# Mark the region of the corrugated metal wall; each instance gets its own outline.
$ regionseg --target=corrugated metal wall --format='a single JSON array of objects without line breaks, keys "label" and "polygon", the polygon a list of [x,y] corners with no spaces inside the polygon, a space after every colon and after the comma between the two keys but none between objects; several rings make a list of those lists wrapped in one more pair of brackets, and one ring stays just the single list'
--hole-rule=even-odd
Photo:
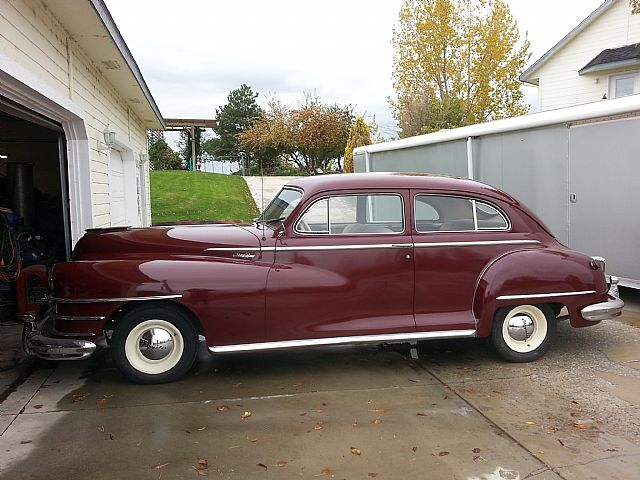
[{"label": "corrugated metal wall", "polygon": [[[607,272],[623,277],[623,284],[640,286],[640,216],[637,211],[640,203],[640,120],[636,117],[604,122],[570,126],[563,124],[488,135],[472,138],[474,178],[508,192],[529,207],[545,222],[560,241],[581,252],[607,257]],[[354,157],[355,171],[395,171],[433,173],[467,177],[467,149],[465,140],[456,140],[442,143],[370,153],[368,170],[364,153]],[[576,193],[576,202],[571,204],[569,198],[572,193]]]}]

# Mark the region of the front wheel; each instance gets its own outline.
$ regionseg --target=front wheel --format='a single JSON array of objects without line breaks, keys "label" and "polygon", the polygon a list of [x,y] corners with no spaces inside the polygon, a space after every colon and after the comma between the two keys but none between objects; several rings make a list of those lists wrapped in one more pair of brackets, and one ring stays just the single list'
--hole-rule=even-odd
[{"label": "front wheel", "polygon": [[550,346],[555,335],[556,329],[556,321],[552,309],[547,305],[521,305],[517,306],[501,308],[496,312],[492,330],[492,343],[500,356],[511,362],[529,362],[537,359],[544,355]]},{"label": "front wheel", "polygon": [[185,375],[193,366],[197,355],[198,337],[195,327],[188,317],[178,309],[154,306],[145,306],[134,309],[124,316],[117,324],[112,338],[112,356],[117,367],[131,381],[142,384],[158,384],[174,381]]}]

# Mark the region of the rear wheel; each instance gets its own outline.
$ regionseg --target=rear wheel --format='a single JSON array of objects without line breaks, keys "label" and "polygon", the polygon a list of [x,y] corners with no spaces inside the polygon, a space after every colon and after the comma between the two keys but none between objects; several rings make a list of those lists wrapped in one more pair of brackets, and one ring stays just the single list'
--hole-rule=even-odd
[{"label": "rear wheel", "polygon": [[121,372],[131,381],[143,384],[156,384],[169,382],[179,379],[189,371],[195,362],[197,354],[198,338],[197,332],[193,324],[186,314],[175,308],[152,306],[144,306],[135,309],[124,316],[117,324],[112,339],[112,353],[115,363]]},{"label": "rear wheel", "polygon": [[527,362],[535,360],[544,355],[550,346],[555,335],[556,329],[556,321],[552,309],[547,305],[521,305],[517,306],[501,308],[496,312],[494,320],[491,339],[494,346],[499,355],[510,362]]}]

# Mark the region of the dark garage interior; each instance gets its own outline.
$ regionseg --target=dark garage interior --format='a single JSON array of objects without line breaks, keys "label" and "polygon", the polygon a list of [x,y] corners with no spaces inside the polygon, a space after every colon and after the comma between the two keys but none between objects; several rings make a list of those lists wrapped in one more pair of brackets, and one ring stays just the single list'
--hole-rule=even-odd
[{"label": "dark garage interior", "polygon": [[15,280],[21,268],[34,264],[47,264],[66,259],[70,244],[68,220],[67,186],[64,135],[62,128],[57,124],[0,96],[0,244],[2,260],[0,266],[0,323],[5,324],[15,323]]}]

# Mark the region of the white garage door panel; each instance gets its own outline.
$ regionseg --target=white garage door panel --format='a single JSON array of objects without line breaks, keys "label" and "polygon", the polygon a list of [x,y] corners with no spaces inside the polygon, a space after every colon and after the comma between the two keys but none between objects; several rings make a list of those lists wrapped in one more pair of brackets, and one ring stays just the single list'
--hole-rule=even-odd
[{"label": "white garage door panel", "polygon": [[124,163],[120,152],[112,149],[110,152],[110,163],[109,167],[110,173],[110,195],[111,217],[111,226],[121,226],[126,224],[125,182]]}]

